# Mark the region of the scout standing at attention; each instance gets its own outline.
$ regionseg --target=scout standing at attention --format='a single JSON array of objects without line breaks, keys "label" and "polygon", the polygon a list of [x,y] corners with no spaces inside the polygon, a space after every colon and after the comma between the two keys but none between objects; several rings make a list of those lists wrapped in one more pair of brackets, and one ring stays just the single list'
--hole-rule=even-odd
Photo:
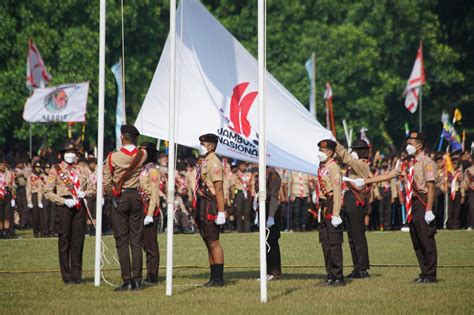
[{"label": "scout standing at attention", "polygon": [[325,205],[321,207],[321,219],[319,231],[320,242],[322,246],[326,269],[328,276],[326,281],[322,285],[329,286],[338,286],[345,285],[343,274],[343,254],[342,250],[343,234],[343,229],[342,220],[340,216],[341,208],[341,169],[335,161],[334,156],[336,146],[336,142],[329,140],[323,140],[318,143],[319,149],[318,156],[321,163],[318,170],[318,188],[319,196],[325,200]]},{"label": "scout standing at attention", "polygon": [[421,269],[421,274],[415,279],[415,283],[420,284],[432,283],[436,281],[437,257],[437,252],[435,239],[436,229],[435,217],[432,211],[434,200],[436,165],[424,152],[425,140],[424,134],[417,132],[411,132],[407,140],[406,152],[408,153],[407,160],[396,166],[391,172],[381,175],[366,179],[357,179],[359,185],[367,184],[385,181],[403,174],[405,175],[405,187],[407,218],[410,228],[410,234],[419,265]]},{"label": "scout standing at attention", "polygon": [[223,165],[215,153],[218,141],[218,136],[213,134],[206,134],[198,137],[205,155],[197,171],[195,195],[193,205],[196,210],[196,222],[199,228],[201,236],[207,248],[211,273],[210,280],[203,287],[220,287],[224,286],[224,279],[223,275],[224,267],[224,253],[219,241],[220,225],[225,224],[224,200],[223,185]]}]

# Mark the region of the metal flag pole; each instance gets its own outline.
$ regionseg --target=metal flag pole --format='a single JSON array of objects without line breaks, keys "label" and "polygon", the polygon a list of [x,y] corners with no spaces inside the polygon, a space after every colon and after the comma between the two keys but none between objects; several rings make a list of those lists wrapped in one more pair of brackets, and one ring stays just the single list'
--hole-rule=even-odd
[{"label": "metal flag pole", "polygon": [[169,121],[169,144],[168,173],[167,214],[167,253],[166,284],[166,296],[172,296],[173,258],[173,227],[174,223],[173,216],[175,193],[175,96],[176,54],[176,0],[170,0],[170,69],[169,84],[170,88]]},{"label": "metal flag pole", "polygon": [[261,303],[267,303],[267,276],[266,247],[266,147],[265,124],[265,92],[266,70],[266,0],[258,0],[258,59],[259,105],[259,232],[260,254],[260,281]]},{"label": "metal flag pole", "polygon": [[312,59],[312,70],[311,93],[311,103],[314,104],[314,113],[316,120],[317,118],[317,114],[316,95],[316,60],[315,53],[313,52],[311,57]]},{"label": "metal flag pole", "polygon": [[[100,37],[99,46],[99,80],[98,115],[98,148],[97,161],[104,161],[104,107],[105,85],[105,58],[106,18],[106,0],[100,0],[100,28],[99,39]],[[102,219],[103,177],[103,163],[99,162],[97,165],[97,185],[96,208],[96,229],[95,252],[95,262],[94,285],[99,287],[101,276],[101,255]]]},{"label": "metal flag pole", "polygon": [[419,95],[420,99],[419,116],[419,132],[422,132],[422,91],[423,87],[424,86],[420,85],[420,93]]}]

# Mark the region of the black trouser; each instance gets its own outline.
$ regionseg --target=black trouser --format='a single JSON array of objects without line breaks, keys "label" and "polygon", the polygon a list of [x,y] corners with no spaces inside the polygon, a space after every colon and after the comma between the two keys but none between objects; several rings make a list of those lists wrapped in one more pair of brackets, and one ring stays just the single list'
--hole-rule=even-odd
[{"label": "black trouser", "polygon": [[467,227],[474,228],[474,190],[470,190],[468,191],[467,192],[468,211],[467,218]]},{"label": "black trouser", "polygon": [[456,192],[454,200],[452,200],[450,193],[448,196],[449,199],[448,204],[448,216],[447,227],[450,229],[459,229],[460,227],[460,221],[461,199],[461,194],[460,192]]},{"label": "black trouser", "polygon": [[308,198],[306,197],[296,197],[294,202],[292,204],[294,221],[293,222],[293,229],[296,230],[300,230],[301,228],[305,228],[308,223],[309,223],[308,202]]},{"label": "black trouser", "polygon": [[41,217],[41,234],[44,235],[50,235],[56,232],[55,223],[55,208],[53,204],[49,201],[44,198],[43,199],[42,203],[44,208],[40,209]]},{"label": "black trouser", "polygon": [[157,277],[158,275],[160,257],[159,248],[157,240],[157,224],[155,221],[151,224],[147,225],[143,227],[143,233],[142,231],[143,239],[143,249],[146,254],[146,259],[147,277]]},{"label": "black trouser", "polygon": [[[439,190],[437,194],[435,194],[435,202],[433,208],[433,212],[435,215],[435,219],[437,228],[442,229],[444,228],[445,208],[445,193],[438,189]],[[449,194],[448,197],[449,199]]]},{"label": "black trouser", "polygon": [[[143,213],[143,208],[138,191],[134,190],[126,190],[122,192],[121,196],[116,198],[117,208],[113,208],[111,212],[111,218],[121,270],[121,276],[123,281],[136,280],[141,280],[142,276],[142,267],[143,263],[142,252],[142,235],[144,214]],[[132,260],[130,260],[130,252]]]},{"label": "black trouser", "polygon": [[281,229],[287,230],[291,230],[292,228],[292,208],[290,203],[288,202],[283,203],[283,201],[280,205],[281,217],[281,225],[280,223]]},{"label": "black trouser", "polygon": [[[342,250],[343,236],[343,224],[340,224],[336,229],[331,223],[331,219],[322,218],[319,227],[319,240],[322,246],[323,254],[327,273],[329,278],[334,279],[343,279],[343,254]],[[333,203],[334,202],[330,201],[326,212],[322,211],[322,213],[332,213]]]},{"label": "black trouser", "polygon": [[370,268],[368,250],[368,245],[365,233],[365,229],[364,220],[368,198],[364,198],[365,200],[363,205],[358,202],[353,192],[349,190],[344,195],[344,204],[343,208],[346,228],[348,236],[349,243],[353,264],[354,271],[365,271]]},{"label": "black trouser", "polygon": [[391,208],[391,194],[390,190],[385,191],[383,188],[380,188],[380,192],[382,199],[380,200],[379,207],[379,220],[381,228],[382,229],[386,230],[390,230],[391,228],[392,223]]},{"label": "black trouser", "polygon": [[43,210],[39,207],[38,197],[38,193],[32,193],[32,196],[31,194],[33,208],[31,210],[32,224],[34,236],[37,237],[39,236],[40,232],[43,234],[42,223],[42,214]]},{"label": "black trouser", "polygon": [[437,252],[435,239],[436,229],[436,223],[433,221],[428,225],[425,220],[425,207],[421,201],[417,198],[413,198],[412,213],[412,220],[410,224],[410,233],[413,245],[421,271],[420,277],[427,278],[433,280],[435,280],[437,276],[436,272],[437,268]]},{"label": "black trouser", "polygon": [[[14,224],[12,218],[13,220],[13,210],[11,206],[11,199],[12,199],[10,194],[5,194],[4,199],[0,199],[0,219],[1,223],[4,223],[7,219],[10,223],[10,229],[13,224]],[[4,226],[3,225],[3,229],[6,230]]]},{"label": "black trouser", "polygon": [[239,191],[235,196],[234,202],[235,212],[236,230],[239,232],[251,232],[251,216],[252,200],[249,194],[246,199],[242,191]]},{"label": "black trouser", "polygon": [[275,224],[271,228],[267,230],[267,242],[268,246],[266,255],[267,261],[267,274],[275,276],[280,277],[282,272],[281,269],[281,256],[279,243],[280,235],[280,220],[275,215]]},{"label": "black trouser", "polygon": [[191,225],[188,218],[188,215],[180,210],[174,213],[174,218],[176,222],[176,226],[178,226],[183,229],[186,229],[190,227]]},{"label": "black trouser", "polygon": [[56,206],[59,223],[58,243],[59,259],[60,268],[63,281],[68,282],[72,281],[77,282],[81,282],[82,272],[82,263],[84,242],[86,227],[86,215],[84,206],[78,209],[74,208],[70,209],[65,206]]},{"label": "black trouser", "polygon": [[26,193],[26,187],[24,186],[20,186],[17,188],[16,195],[16,200],[18,212],[20,218],[20,222],[19,223],[21,227],[25,227],[31,223],[31,217],[30,210],[27,206]]}]

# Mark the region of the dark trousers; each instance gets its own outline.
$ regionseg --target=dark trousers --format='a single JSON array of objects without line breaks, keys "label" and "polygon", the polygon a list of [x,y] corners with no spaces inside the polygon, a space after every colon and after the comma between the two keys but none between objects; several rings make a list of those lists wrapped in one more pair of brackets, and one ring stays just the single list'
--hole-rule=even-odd
[{"label": "dark trousers", "polygon": [[[120,197],[116,198],[117,208],[113,208],[111,212],[111,218],[121,270],[121,276],[124,281],[135,280],[141,280],[142,276],[142,267],[143,263],[142,252],[142,243],[143,217],[144,219],[143,208],[138,191],[123,191]],[[130,261],[130,253],[132,258]]]},{"label": "dark trousers", "polygon": [[20,186],[17,188],[16,195],[16,200],[18,212],[20,218],[20,222],[19,223],[21,227],[25,227],[30,224],[31,224],[31,215],[30,210],[27,206],[26,193],[26,187],[24,186]]},{"label": "dark trousers", "polygon": [[267,229],[267,244],[268,244],[266,256],[267,260],[267,274],[275,276],[280,277],[282,272],[281,269],[281,256],[279,243],[280,235],[280,225],[279,220],[275,217],[275,224],[269,229]]},{"label": "dark trousers", "polygon": [[448,205],[448,216],[447,227],[450,229],[459,229],[460,227],[460,222],[461,200],[461,194],[460,192],[456,192],[454,200],[451,199],[451,195],[449,193],[448,198],[449,198]]},{"label": "dark trousers", "polygon": [[81,281],[82,273],[82,263],[84,242],[86,227],[86,216],[84,207],[71,209],[64,206],[56,206],[59,222],[58,245],[60,269],[63,281],[70,282],[70,281],[79,282]]},{"label": "dark trousers", "polygon": [[[435,219],[437,228],[439,229],[443,229],[444,225],[445,211],[445,204],[444,199],[445,201],[445,195],[441,190],[437,189],[437,193],[435,195],[435,201],[433,207],[433,211],[435,215]],[[448,197],[449,199],[449,194]]]},{"label": "dark trousers", "polygon": [[151,276],[156,277],[158,276],[159,264],[160,259],[159,248],[157,240],[157,223],[153,221],[153,224],[150,224],[143,227],[143,233],[142,231],[143,239],[143,249],[146,254],[146,259],[147,277]]},{"label": "dark trousers", "polygon": [[239,232],[251,232],[251,216],[252,200],[249,194],[246,200],[243,191],[239,191],[235,196],[234,202],[235,212],[236,230]]},{"label": "dark trousers", "polygon": [[353,264],[354,271],[365,271],[370,268],[368,250],[368,245],[365,233],[365,228],[364,221],[367,202],[363,205],[356,205],[356,197],[352,191],[349,191],[344,194],[344,201],[343,210],[348,238]]},{"label": "dark trousers", "polygon": [[291,230],[292,228],[292,208],[290,203],[286,202],[285,203],[281,203],[280,207],[281,211],[281,225],[280,223],[281,229],[287,230]]},{"label": "dark trousers", "polygon": [[388,230],[392,229],[391,228],[392,223],[391,208],[391,194],[390,190],[386,191],[385,192],[383,188],[380,188],[380,193],[382,197],[379,204],[379,220],[381,229]]},{"label": "dark trousers", "polygon": [[42,210],[44,209],[39,208],[38,198],[38,194],[36,193],[32,193],[32,198],[31,196],[33,207],[31,210],[32,224],[34,236],[38,237],[41,231],[41,234],[43,232],[42,227],[42,223],[41,219],[42,215]]},{"label": "dark trousers", "polygon": [[334,279],[343,279],[343,254],[342,250],[343,234],[343,225],[341,224],[336,228],[331,224],[331,220],[323,218],[319,226],[319,240],[322,246],[323,253],[325,264],[327,274],[329,278]]},{"label": "dark trousers", "polygon": [[410,233],[413,245],[421,271],[420,276],[429,279],[435,280],[437,276],[436,272],[437,268],[437,252],[435,239],[436,229],[436,223],[432,222],[428,225],[425,220],[425,207],[419,199],[413,197],[412,216],[412,220],[410,224]]},{"label": "dark trousers", "polygon": [[12,214],[13,210],[11,206],[11,195],[7,194],[8,195],[5,195],[4,199],[0,199],[0,221],[4,221],[9,220],[11,227],[13,224],[13,219],[12,221],[13,216]]},{"label": "dark trousers", "polygon": [[467,193],[468,210],[467,221],[467,227],[474,228],[474,190],[469,190]]},{"label": "dark trousers", "polygon": [[308,198],[306,197],[296,197],[294,202],[292,204],[294,221],[293,219],[293,229],[295,230],[299,230],[302,228],[306,228],[309,222],[308,203]]}]

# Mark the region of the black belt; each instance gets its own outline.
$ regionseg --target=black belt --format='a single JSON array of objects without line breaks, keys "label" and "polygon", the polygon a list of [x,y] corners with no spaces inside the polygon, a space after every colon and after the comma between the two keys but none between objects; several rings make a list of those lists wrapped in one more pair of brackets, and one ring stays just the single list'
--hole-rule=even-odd
[{"label": "black belt", "polygon": [[125,188],[121,190],[122,194],[124,192],[135,192],[139,191],[135,188]]}]

